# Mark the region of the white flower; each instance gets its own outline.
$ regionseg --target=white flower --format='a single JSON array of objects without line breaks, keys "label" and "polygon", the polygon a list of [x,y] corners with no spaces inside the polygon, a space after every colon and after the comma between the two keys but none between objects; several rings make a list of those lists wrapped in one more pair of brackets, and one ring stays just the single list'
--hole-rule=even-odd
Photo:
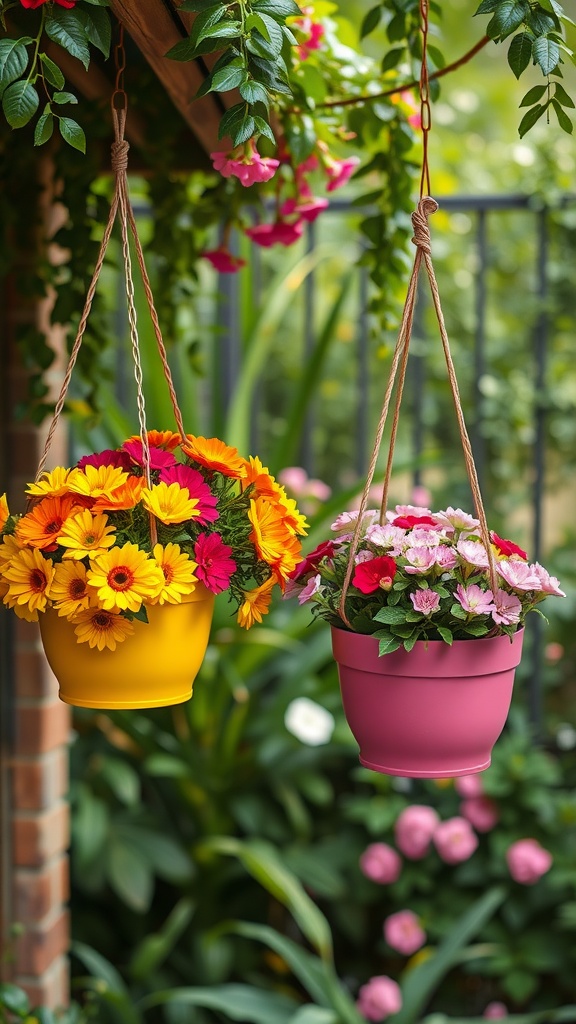
[{"label": "white flower", "polygon": [[312,746],[322,745],[330,741],[335,725],[334,718],[330,712],[320,705],[305,696],[294,699],[289,705],[284,716],[284,722],[288,731],[303,743]]}]

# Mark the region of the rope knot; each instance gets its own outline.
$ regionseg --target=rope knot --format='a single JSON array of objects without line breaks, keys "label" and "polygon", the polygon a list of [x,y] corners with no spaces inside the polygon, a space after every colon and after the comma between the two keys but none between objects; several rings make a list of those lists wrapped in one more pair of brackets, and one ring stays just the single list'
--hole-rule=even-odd
[{"label": "rope knot", "polygon": [[128,163],[128,159],[129,143],[124,139],[113,141],[111,148],[111,163],[113,171],[117,175],[127,171]]},{"label": "rope knot", "polygon": [[414,232],[412,240],[416,247],[422,250],[429,255],[431,254],[431,243],[430,232],[428,224],[428,217],[438,210],[438,203],[430,197],[427,196],[420,199],[417,209],[411,216]]}]

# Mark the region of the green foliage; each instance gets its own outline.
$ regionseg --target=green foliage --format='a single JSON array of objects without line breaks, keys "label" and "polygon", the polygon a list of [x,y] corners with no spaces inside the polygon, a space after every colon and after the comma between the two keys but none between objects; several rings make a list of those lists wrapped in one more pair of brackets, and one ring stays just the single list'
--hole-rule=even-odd
[{"label": "green foliage", "polygon": [[54,1011],[45,1007],[32,1007],[26,993],[17,985],[3,982],[0,986],[0,1024],[17,1024],[18,1021],[22,1021],[26,1024],[86,1024],[88,1017],[83,1011],[78,1004],[74,1003],[67,1008]]}]

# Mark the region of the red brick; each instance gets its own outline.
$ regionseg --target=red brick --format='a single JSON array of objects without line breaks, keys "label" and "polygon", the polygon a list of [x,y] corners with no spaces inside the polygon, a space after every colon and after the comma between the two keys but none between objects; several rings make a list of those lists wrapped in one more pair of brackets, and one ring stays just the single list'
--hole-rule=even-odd
[{"label": "red brick", "polygon": [[15,812],[13,823],[13,850],[14,864],[19,867],[38,867],[58,853],[67,849],[69,844],[69,809],[67,803],[62,800],[52,809],[39,813]]},{"label": "red brick", "polygon": [[49,968],[38,977],[30,976],[20,976],[15,980],[26,992],[33,1007],[46,1007],[53,1009],[69,1005],[70,993],[69,964],[66,956],[59,956]]},{"label": "red brick", "polygon": [[16,709],[16,738],[15,753],[19,756],[28,756],[47,752],[68,742],[70,729],[70,709],[62,702],[57,699],[33,703],[32,701],[23,702],[17,700]]},{"label": "red brick", "polygon": [[21,869],[16,870],[14,880],[14,917],[21,925],[39,925],[43,919],[55,913],[58,908],[62,908],[69,898],[69,877],[67,857],[61,854],[55,857],[43,870]]},{"label": "red brick", "polygon": [[59,908],[47,923],[43,922],[39,927],[30,927],[26,928],[23,935],[15,942],[15,965],[17,974],[30,975],[41,975],[53,964],[55,960],[67,951],[69,943],[69,914],[67,910]]},{"label": "red brick", "polygon": [[27,642],[20,642],[16,644],[14,655],[14,671],[17,684],[17,691],[20,698],[34,698],[57,695],[58,689],[58,684],[48,665],[39,641],[28,623],[24,623],[22,629],[26,631]]},{"label": "red brick", "polygon": [[66,794],[68,783],[68,749],[63,746],[39,757],[26,759],[16,758],[12,759],[12,795],[13,805],[16,810],[45,810]]}]

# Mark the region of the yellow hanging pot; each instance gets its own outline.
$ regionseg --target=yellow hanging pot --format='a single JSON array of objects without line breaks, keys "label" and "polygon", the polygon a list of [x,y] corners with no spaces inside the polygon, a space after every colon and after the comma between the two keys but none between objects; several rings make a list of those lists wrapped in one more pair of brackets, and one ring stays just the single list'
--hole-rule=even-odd
[{"label": "yellow hanging pot", "polygon": [[207,647],[213,612],[214,597],[202,584],[198,584],[193,592],[176,605],[168,604],[147,606],[148,623],[133,620],[134,632],[123,640],[114,650],[90,648],[87,643],[78,643],[73,624],[50,608],[39,617],[42,640],[47,659],[60,685],[59,697],[66,703],[80,707],[118,709],[160,707],[184,702],[191,697],[194,680],[202,663]]}]

